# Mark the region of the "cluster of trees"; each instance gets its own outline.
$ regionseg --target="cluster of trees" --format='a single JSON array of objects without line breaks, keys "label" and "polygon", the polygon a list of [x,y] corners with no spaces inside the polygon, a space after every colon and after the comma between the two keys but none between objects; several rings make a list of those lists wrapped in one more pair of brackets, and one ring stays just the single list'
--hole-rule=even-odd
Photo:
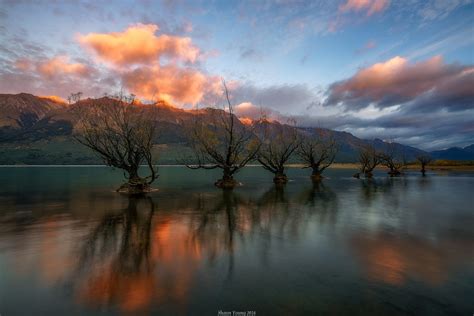
[{"label": "cluster of trees", "polygon": [[[404,154],[398,151],[395,143],[388,143],[383,150],[377,150],[373,145],[366,145],[359,150],[359,159],[360,168],[358,172],[352,176],[359,179],[362,174],[367,178],[372,178],[374,169],[379,165],[383,165],[389,169],[388,174],[392,177],[401,175],[408,164],[408,162]],[[421,166],[421,171],[424,176],[427,168],[426,167],[432,160],[431,156],[424,154],[426,155],[419,155],[415,158]]]},{"label": "cluster of trees", "polygon": [[[233,176],[251,161],[258,161],[263,168],[274,174],[273,181],[277,184],[285,184],[288,180],[285,171],[285,167],[293,156],[297,156],[305,169],[310,167],[312,180],[317,182],[323,178],[323,172],[334,162],[338,149],[338,144],[329,131],[321,130],[317,133],[310,133],[296,128],[296,124],[293,120],[283,124],[268,121],[264,116],[250,125],[245,125],[236,117],[227,88],[224,82],[224,94],[226,103],[223,110],[207,109],[205,121],[197,114],[195,120],[187,125],[186,128],[193,155],[181,161],[190,169],[222,169],[222,178],[215,182],[216,187],[227,189],[235,187],[238,183]],[[153,143],[157,136],[157,113],[155,104],[136,104],[134,96],[125,96],[121,94],[117,96],[92,101],[83,107],[78,101],[73,109],[79,121],[79,131],[76,135],[77,141],[93,150],[101,156],[105,164],[124,171],[127,181],[117,191],[135,194],[151,191],[151,185],[158,177]],[[386,151],[378,151],[372,146],[367,146],[361,149],[359,154],[360,172],[353,176],[359,178],[361,174],[370,179],[376,166],[382,164],[389,168],[391,176],[399,175],[406,164],[404,157],[396,152],[395,147],[389,145]],[[424,174],[426,165],[430,162],[429,157],[418,157]],[[147,176],[139,175],[141,165],[146,165],[149,171]],[[70,99],[79,100],[81,95],[73,94]]]},{"label": "cluster of trees", "polygon": [[222,188],[234,188],[238,183],[232,176],[252,161],[257,161],[267,170],[274,174],[273,181],[277,184],[285,184],[288,180],[285,171],[285,166],[294,154],[298,155],[306,168],[313,168],[312,178],[319,181],[322,177],[322,172],[334,161],[337,150],[337,143],[328,135],[305,136],[296,128],[294,120],[284,124],[270,122],[264,117],[257,120],[250,126],[241,123],[235,115],[233,106],[231,102],[227,88],[224,83],[225,98],[226,102],[223,110],[211,110],[208,120],[196,119],[188,129],[190,133],[190,142],[194,155],[189,159],[193,163],[185,163],[190,169],[222,169],[224,176],[214,184]]}]

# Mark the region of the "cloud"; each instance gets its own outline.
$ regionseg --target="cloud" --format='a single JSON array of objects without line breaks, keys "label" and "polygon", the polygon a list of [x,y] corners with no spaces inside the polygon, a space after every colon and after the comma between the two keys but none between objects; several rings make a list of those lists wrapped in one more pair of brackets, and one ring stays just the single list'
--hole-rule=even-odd
[{"label": "cloud", "polygon": [[433,20],[446,18],[450,13],[459,7],[470,3],[472,1],[466,0],[451,0],[449,1],[430,1],[422,2],[422,7],[418,11],[418,15],[424,20],[431,21]]},{"label": "cloud", "polygon": [[366,11],[367,16],[370,16],[376,13],[384,11],[390,4],[390,0],[347,0],[347,2],[339,7],[339,12],[357,11],[356,12],[362,11]]},{"label": "cloud", "polygon": [[54,95],[50,95],[46,96],[40,96],[41,98],[46,99],[53,101],[57,103],[64,103],[65,105],[66,101],[66,100],[61,97]]},{"label": "cloud", "polygon": [[155,65],[156,66],[140,67],[122,73],[122,81],[125,87],[136,94],[140,97],[150,99],[155,98],[164,100],[175,103],[186,103],[195,104],[202,100],[206,93],[211,94],[220,93],[220,82],[218,78],[207,76],[196,70],[188,68],[181,68],[174,65],[161,66]]},{"label": "cloud", "polygon": [[124,32],[100,33],[90,33],[86,35],[79,35],[78,39],[81,44],[92,51],[102,60],[116,66],[127,66],[135,64],[150,64],[159,63],[161,58],[167,58],[176,61],[181,61],[193,63],[197,61],[200,52],[198,48],[192,44],[191,38],[187,37],[170,36],[163,34],[157,37],[155,34],[160,28],[154,24],[137,24],[129,27]]},{"label": "cloud", "polygon": [[282,116],[279,112],[267,107],[257,106],[250,102],[244,102],[237,104],[234,108],[234,112],[238,117],[245,118],[254,119],[252,120],[258,119],[264,117],[271,120],[286,121],[286,117]]},{"label": "cloud", "polygon": [[375,41],[373,40],[368,40],[363,46],[356,50],[355,54],[363,54],[373,49],[377,46]]},{"label": "cloud", "polygon": [[260,53],[254,48],[242,46],[240,48],[240,58],[244,60],[250,60],[257,61],[261,61],[263,58],[262,54]]},{"label": "cloud", "polygon": [[[102,33],[92,33],[85,35],[79,35],[79,42],[101,60],[106,62],[110,72],[116,75],[121,81],[124,88],[141,98],[150,99],[162,99],[179,106],[187,104],[195,104],[221,91],[220,82],[216,77],[210,76],[200,69],[197,61],[209,55],[204,54],[194,45],[189,37],[172,36],[167,34],[155,35],[159,28],[156,24],[137,24],[129,27],[122,32]],[[190,32],[192,27],[190,23],[187,28]]]},{"label": "cloud", "polygon": [[231,95],[235,103],[249,102],[256,105],[268,108],[284,113],[295,113],[305,109],[313,103],[318,100],[317,91],[312,90],[304,84],[286,85],[275,85],[263,87],[259,87],[250,82],[245,83],[238,83],[233,87],[231,89]]},{"label": "cloud", "polygon": [[85,77],[89,76],[93,70],[91,68],[81,63],[70,63],[68,57],[64,56],[59,56],[48,60],[44,62],[38,63],[36,66],[38,71],[43,75],[49,78],[56,76],[65,75],[73,75]]},{"label": "cloud", "polygon": [[474,67],[455,64],[445,64],[441,56],[436,56],[424,61],[413,63],[402,57],[397,56],[391,59],[360,70],[353,76],[345,80],[334,83],[329,87],[324,105],[339,105],[348,110],[360,110],[371,105],[377,108],[382,108],[400,105],[410,106],[411,110],[415,109],[424,111],[436,108],[445,108],[449,110],[459,110],[471,107],[474,99]]},{"label": "cloud", "polygon": [[40,60],[36,61],[26,58],[20,58],[13,63],[17,70],[26,72],[27,71],[31,71],[36,72],[43,77],[50,79],[54,77],[58,77],[66,75],[70,75],[82,77],[88,77],[94,72],[93,68],[87,65],[80,63],[71,63],[68,56],[59,56],[48,59]]},{"label": "cloud", "polygon": [[0,91],[3,93],[16,93],[25,92],[37,95],[55,95],[63,98],[73,92],[81,91],[88,96],[100,96],[104,93],[116,88],[118,86],[114,77],[109,73],[101,71],[85,61],[81,62],[72,61],[68,56],[58,56],[51,58],[45,57],[41,54],[20,57],[0,68]]}]

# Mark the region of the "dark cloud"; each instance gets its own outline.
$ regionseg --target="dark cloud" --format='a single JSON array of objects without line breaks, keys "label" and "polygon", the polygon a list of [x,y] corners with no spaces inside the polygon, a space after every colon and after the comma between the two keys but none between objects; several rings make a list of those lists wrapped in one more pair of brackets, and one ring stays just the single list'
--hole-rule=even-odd
[{"label": "dark cloud", "polygon": [[404,110],[424,112],[442,108],[452,112],[472,108],[474,97],[474,67],[456,64],[445,64],[440,56],[416,63],[410,63],[405,59],[397,56],[385,62],[376,64],[358,71],[355,75],[348,79],[334,83],[328,88],[325,106],[341,106],[348,111],[358,111],[371,105],[377,108],[384,108],[394,106],[399,106]]},{"label": "dark cloud", "polygon": [[462,147],[474,143],[474,109],[453,112],[439,111],[434,111],[430,113],[408,113],[404,111],[397,111],[375,118],[368,118],[359,117],[349,113],[326,116],[296,116],[295,118],[300,126],[315,127],[322,127],[349,132],[360,138],[371,139],[376,138],[387,139],[391,139],[404,144],[413,146],[427,150],[432,150],[454,146],[458,146]]},{"label": "dark cloud", "polygon": [[251,83],[246,83],[237,86],[232,91],[232,96],[234,99],[235,103],[250,102],[255,105],[259,106],[267,107],[282,113],[297,113],[305,109],[313,103],[318,100],[317,91],[316,89],[312,90],[306,84],[284,85],[276,85],[264,87],[258,87]]}]

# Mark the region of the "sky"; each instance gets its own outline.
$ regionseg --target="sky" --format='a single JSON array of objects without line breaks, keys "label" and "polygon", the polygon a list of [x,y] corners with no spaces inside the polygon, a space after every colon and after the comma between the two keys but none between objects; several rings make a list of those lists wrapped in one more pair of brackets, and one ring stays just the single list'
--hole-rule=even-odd
[{"label": "sky", "polygon": [[283,121],[289,118],[296,120],[299,125],[321,127],[350,132],[358,137],[369,139],[378,138],[430,150],[474,144],[474,3],[470,0],[451,0],[417,1],[413,0],[269,1],[188,1],[174,0],[152,1],[44,1],[0,0],[0,93],[28,93],[65,98],[71,93],[81,91],[87,97],[98,97],[123,90],[145,100],[163,99],[178,107],[187,108],[213,106],[222,103],[222,79],[227,83],[238,116],[254,118],[264,113],[269,117]]}]

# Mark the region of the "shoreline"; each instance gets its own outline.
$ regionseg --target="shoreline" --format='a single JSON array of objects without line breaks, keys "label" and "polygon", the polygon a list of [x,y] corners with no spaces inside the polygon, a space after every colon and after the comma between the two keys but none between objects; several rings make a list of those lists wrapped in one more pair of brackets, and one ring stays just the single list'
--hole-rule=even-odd
[{"label": "shoreline", "polygon": [[[80,168],[89,167],[93,167],[98,168],[105,167],[110,168],[109,166],[103,165],[37,165],[19,164],[14,165],[0,165],[0,168],[26,168],[31,167],[35,168],[48,167],[55,168],[76,167]],[[431,165],[426,167],[426,171],[474,171],[474,165],[461,165]],[[350,169],[355,170],[359,169],[359,164],[355,163],[334,163],[327,169]],[[420,165],[413,164],[408,166],[403,170],[416,171],[420,171]],[[185,167],[185,165],[171,164],[158,164],[154,166],[161,167]],[[303,164],[288,164],[286,168],[303,168]],[[249,164],[245,167],[261,167],[261,165],[257,164]],[[375,170],[387,170],[387,168],[383,166],[377,166]]]}]

